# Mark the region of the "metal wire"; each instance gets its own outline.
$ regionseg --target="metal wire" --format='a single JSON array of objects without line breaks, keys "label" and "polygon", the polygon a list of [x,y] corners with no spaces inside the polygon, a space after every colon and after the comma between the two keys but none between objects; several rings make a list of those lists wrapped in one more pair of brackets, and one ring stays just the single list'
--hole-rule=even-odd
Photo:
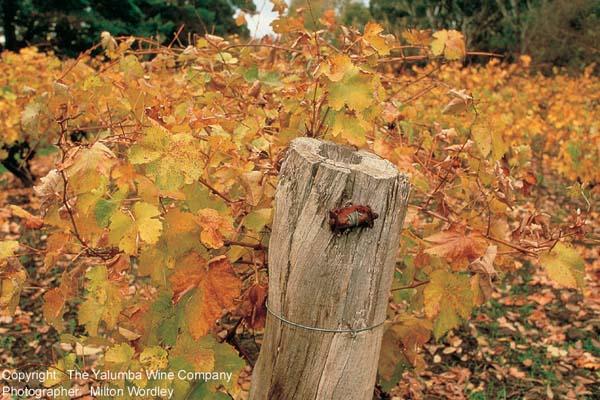
[{"label": "metal wire", "polygon": [[293,322],[275,313],[269,308],[268,303],[265,303],[266,308],[269,313],[281,321],[287,324],[295,327],[313,331],[335,333],[349,333],[353,336],[361,332],[373,330],[378,327],[384,324],[385,320],[377,324],[368,327],[356,329],[330,329],[314,327],[309,326]]}]

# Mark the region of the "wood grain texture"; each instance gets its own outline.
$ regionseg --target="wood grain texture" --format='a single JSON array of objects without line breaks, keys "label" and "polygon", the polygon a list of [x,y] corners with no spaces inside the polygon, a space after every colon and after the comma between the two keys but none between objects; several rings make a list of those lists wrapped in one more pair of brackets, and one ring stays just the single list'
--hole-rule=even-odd
[{"label": "wood grain texture", "polygon": [[[358,329],[378,324],[385,318],[403,220],[406,211],[409,192],[409,180],[390,163],[370,153],[309,138],[297,138],[291,144],[282,167],[275,199],[273,226],[269,246],[269,307],[276,313],[291,321],[308,326],[331,329]],[[383,326],[355,334],[311,331],[286,324],[269,314],[260,355],[254,370],[250,400],[297,399],[344,399],[363,400],[372,399],[383,330]],[[340,236],[333,234],[328,223],[329,211],[348,203],[369,205],[379,216],[372,228],[365,227],[352,230]]]}]

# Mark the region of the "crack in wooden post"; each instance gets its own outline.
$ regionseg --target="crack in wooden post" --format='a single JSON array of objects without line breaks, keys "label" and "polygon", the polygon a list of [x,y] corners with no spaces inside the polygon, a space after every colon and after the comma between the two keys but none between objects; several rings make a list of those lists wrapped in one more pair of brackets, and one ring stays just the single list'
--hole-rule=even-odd
[{"label": "crack in wooden post", "polygon": [[[372,400],[383,331],[381,323],[385,318],[402,226],[407,207],[409,188],[407,176],[400,174],[393,164],[371,153],[310,138],[299,138],[292,141],[282,168],[275,198],[274,213],[268,258],[270,284],[268,302],[271,311],[284,319],[303,326],[335,330],[347,330],[376,327],[356,333],[316,331],[287,323],[269,313],[260,355],[254,370],[250,400],[335,399]],[[329,225],[329,211],[348,203],[367,205],[379,215],[372,227],[357,227],[338,236]]]}]

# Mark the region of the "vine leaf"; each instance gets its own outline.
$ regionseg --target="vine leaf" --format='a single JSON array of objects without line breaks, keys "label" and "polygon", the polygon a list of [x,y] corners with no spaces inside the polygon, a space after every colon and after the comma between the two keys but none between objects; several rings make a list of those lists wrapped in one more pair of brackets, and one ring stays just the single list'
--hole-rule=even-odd
[{"label": "vine leaf", "polygon": [[236,391],[236,384],[239,374],[246,364],[244,360],[239,356],[237,351],[231,346],[225,343],[216,343],[214,348],[215,358],[215,368],[216,370],[232,372],[232,379],[228,381],[220,383],[214,382],[209,383],[215,391],[220,384],[230,391]]},{"label": "vine leaf", "polygon": [[5,241],[0,241],[0,262],[3,261],[9,257],[15,256],[14,255],[16,251],[19,247],[19,242],[14,240],[9,240]]},{"label": "vine leaf", "polygon": [[425,250],[425,253],[441,257],[447,260],[455,270],[465,270],[469,262],[483,256],[487,247],[487,242],[478,232],[466,233],[459,227],[455,227],[448,230],[437,233],[425,238],[425,240],[434,244],[433,246]]},{"label": "vine leaf", "polygon": [[77,194],[96,192],[105,185],[105,178],[109,176],[113,165],[116,161],[115,154],[106,146],[100,142],[96,142],[90,148],[86,148],[69,155],[65,161],[64,165],[69,181],[69,189]]},{"label": "vine leaf", "polygon": [[195,291],[186,307],[185,312],[186,320],[191,336],[197,339],[207,334],[225,309],[232,309],[235,305],[235,299],[240,296],[241,288],[241,282],[235,274],[232,266],[226,258],[223,257],[209,264],[209,268],[206,275],[202,276]]},{"label": "vine leaf", "polygon": [[[344,64],[340,68],[344,71],[341,79],[330,82],[328,86],[329,96],[328,101],[330,106],[337,111],[341,110],[345,105],[351,110],[359,112],[364,110],[373,104],[374,100],[375,85],[373,83],[374,77],[362,71],[357,66]],[[336,73],[335,78],[338,77]]]},{"label": "vine leaf", "polygon": [[419,46],[426,46],[430,45],[431,41],[431,32],[428,30],[409,29],[402,32],[402,36],[409,44]]},{"label": "vine leaf", "polygon": [[192,252],[179,261],[176,269],[169,279],[173,293],[173,303],[178,303],[185,294],[196,287],[206,272],[207,262],[197,252]]},{"label": "vine leaf", "polygon": [[109,238],[111,244],[116,245],[127,254],[132,255],[137,255],[137,244],[138,234],[140,239],[149,244],[153,244],[157,242],[162,231],[162,222],[156,218],[161,214],[157,207],[148,203],[138,202],[133,207],[133,215],[136,221],[133,221],[130,215],[120,210],[115,212],[111,218]]},{"label": "vine leaf", "polygon": [[144,349],[141,353],[139,358],[140,364],[148,370],[152,371],[156,371],[164,369],[168,366],[168,354],[166,350],[159,346],[149,346]]},{"label": "vine leaf", "polygon": [[115,370],[126,370],[130,364],[133,358],[135,351],[128,343],[122,343],[117,345],[113,346],[106,351],[104,359],[105,365],[109,368]]},{"label": "vine leaf", "polygon": [[79,309],[79,323],[85,325],[89,334],[93,336],[97,336],[100,322],[105,322],[107,329],[113,329],[117,324],[119,315],[123,308],[122,297],[118,286],[113,282],[108,279],[108,272],[106,266],[96,266],[86,273],[86,277],[88,280],[86,300],[81,305]]},{"label": "vine leaf", "polygon": [[44,317],[47,323],[55,327],[58,331],[62,331],[64,328],[64,322],[62,317],[66,300],[63,290],[61,288],[57,287],[46,292],[43,297],[44,301],[42,308]]},{"label": "vine leaf", "polygon": [[374,22],[369,22],[365,27],[363,39],[375,49],[379,55],[389,55],[390,53],[391,47],[386,37],[381,34],[384,30],[382,26]]},{"label": "vine leaf", "polygon": [[188,330],[193,338],[197,339],[207,334],[225,309],[232,309],[235,305],[235,300],[241,293],[241,282],[235,273],[231,264],[225,256],[218,257],[210,261],[206,268],[206,262],[197,253],[191,253],[182,260],[170,278],[171,286],[173,290],[173,302],[178,303],[186,293],[192,292],[191,296],[184,304],[184,312]]},{"label": "vine leaf", "polygon": [[466,50],[464,36],[459,32],[455,30],[440,30],[433,34],[433,40],[431,43],[431,49],[433,54],[437,56],[443,55],[449,60],[458,60],[462,58],[466,55]]},{"label": "vine leaf", "polygon": [[543,254],[540,258],[541,263],[546,269],[550,278],[560,284],[567,287],[574,288],[583,288],[584,284],[585,265],[584,261],[575,249],[565,244],[559,242],[550,252]]},{"label": "vine leaf", "polygon": [[53,267],[60,258],[68,244],[72,242],[72,237],[69,233],[58,231],[48,236],[46,247],[46,254],[44,258],[44,265],[43,270],[46,271]]},{"label": "vine leaf", "polygon": [[51,366],[47,369],[48,376],[43,382],[43,386],[47,388],[55,386],[69,380],[69,376],[63,371],[73,370],[75,368],[76,360],[76,354],[71,353],[66,355]]},{"label": "vine leaf", "polygon": [[197,212],[197,214],[195,218],[201,229],[200,239],[203,244],[210,248],[217,249],[223,247],[225,238],[234,232],[230,219],[220,214],[217,210],[211,209],[202,209]]},{"label": "vine leaf", "polygon": [[[10,257],[15,248],[12,243],[2,249],[0,246],[0,315],[13,315],[19,302],[20,295],[27,277],[26,271],[17,259],[12,257],[5,260],[1,259],[4,257],[1,252]],[[1,245],[8,242],[0,242]]]},{"label": "vine leaf", "polygon": [[473,97],[466,93],[465,89],[460,90],[452,89],[447,93],[452,97],[442,110],[442,114],[457,114],[467,110],[469,106],[473,103]]},{"label": "vine leaf", "polygon": [[383,336],[382,344],[379,361],[379,373],[382,379],[382,386],[384,390],[390,390],[400,379],[402,371],[407,367],[406,363],[407,361],[413,366],[420,368],[424,368],[424,362],[418,354],[418,348],[428,342],[431,335],[432,325],[431,321],[410,316],[404,316],[388,327]]},{"label": "vine leaf", "polygon": [[442,336],[448,331],[460,325],[461,319],[466,320],[470,315],[473,305],[473,296],[469,276],[457,274],[442,270],[436,270],[430,274],[430,283],[424,288],[424,307],[426,316],[431,320],[434,320],[433,332],[436,340]]},{"label": "vine leaf", "polygon": [[328,59],[328,62],[321,64],[321,71],[328,77],[331,82],[339,82],[343,78],[346,73],[354,68],[354,66],[349,56],[342,54],[336,54]]},{"label": "vine leaf", "polygon": [[272,0],[271,3],[273,4],[272,11],[274,11],[281,15],[285,12],[286,8],[288,7],[286,2],[284,1],[286,0]]},{"label": "vine leaf", "polygon": [[185,133],[174,134],[159,126],[154,126],[144,130],[144,136],[130,148],[128,157],[131,164],[144,166],[145,174],[152,179],[160,189],[171,191],[179,190],[183,185],[193,183],[202,175],[203,161],[197,156],[203,152],[202,146],[191,134]]},{"label": "vine leaf", "polygon": [[366,130],[364,126],[369,124],[362,119],[342,111],[340,112],[335,112],[334,117],[334,121],[331,132],[335,136],[340,136],[346,140],[351,144],[360,147],[366,144]]},{"label": "vine leaf", "polygon": [[170,353],[172,358],[179,358],[183,360],[198,371],[210,371],[214,370],[215,365],[215,356],[213,348],[216,342],[212,336],[205,336],[198,340],[193,339],[189,334],[181,334],[177,339],[177,343]]},{"label": "vine leaf", "polygon": [[478,149],[483,157],[486,158],[490,153],[492,149],[492,135],[488,129],[478,126],[474,126],[472,132],[472,137]]},{"label": "vine leaf", "polygon": [[251,329],[259,330],[264,328],[266,320],[266,302],[268,291],[267,285],[262,285],[257,283],[251,286],[246,292],[242,301],[236,310],[235,314],[244,318],[245,324]]},{"label": "vine leaf", "polygon": [[10,205],[9,207],[14,215],[24,219],[24,226],[29,229],[39,229],[43,226],[44,222],[42,218],[38,216],[35,216],[30,213],[22,208],[16,205]]},{"label": "vine leaf", "polygon": [[273,208],[264,208],[262,209],[257,209],[248,214],[244,219],[243,225],[247,228],[255,232],[260,233],[266,225],[270,224],[272,220],[273,212]]}]

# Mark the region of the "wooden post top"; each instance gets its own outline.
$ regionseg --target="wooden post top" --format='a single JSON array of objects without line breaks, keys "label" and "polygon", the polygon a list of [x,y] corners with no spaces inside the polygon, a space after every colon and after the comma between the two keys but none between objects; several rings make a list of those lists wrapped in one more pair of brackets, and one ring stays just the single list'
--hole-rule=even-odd
[{"label": "wooden post top", "polygon": [[358,150],[350,146],[345,146],[326,141],[310,138],[303,137],[294,139],[291,143],[288,151],[294,151],[307,161],[313,164],[324,164],[333,168],[345,169],[349,171],[362,173],[377,179],[388,179],[401,176],[406,177],[406,175],[399,172],[395,166],[390,162],[380,157],[373,153],[362,150]]}]

